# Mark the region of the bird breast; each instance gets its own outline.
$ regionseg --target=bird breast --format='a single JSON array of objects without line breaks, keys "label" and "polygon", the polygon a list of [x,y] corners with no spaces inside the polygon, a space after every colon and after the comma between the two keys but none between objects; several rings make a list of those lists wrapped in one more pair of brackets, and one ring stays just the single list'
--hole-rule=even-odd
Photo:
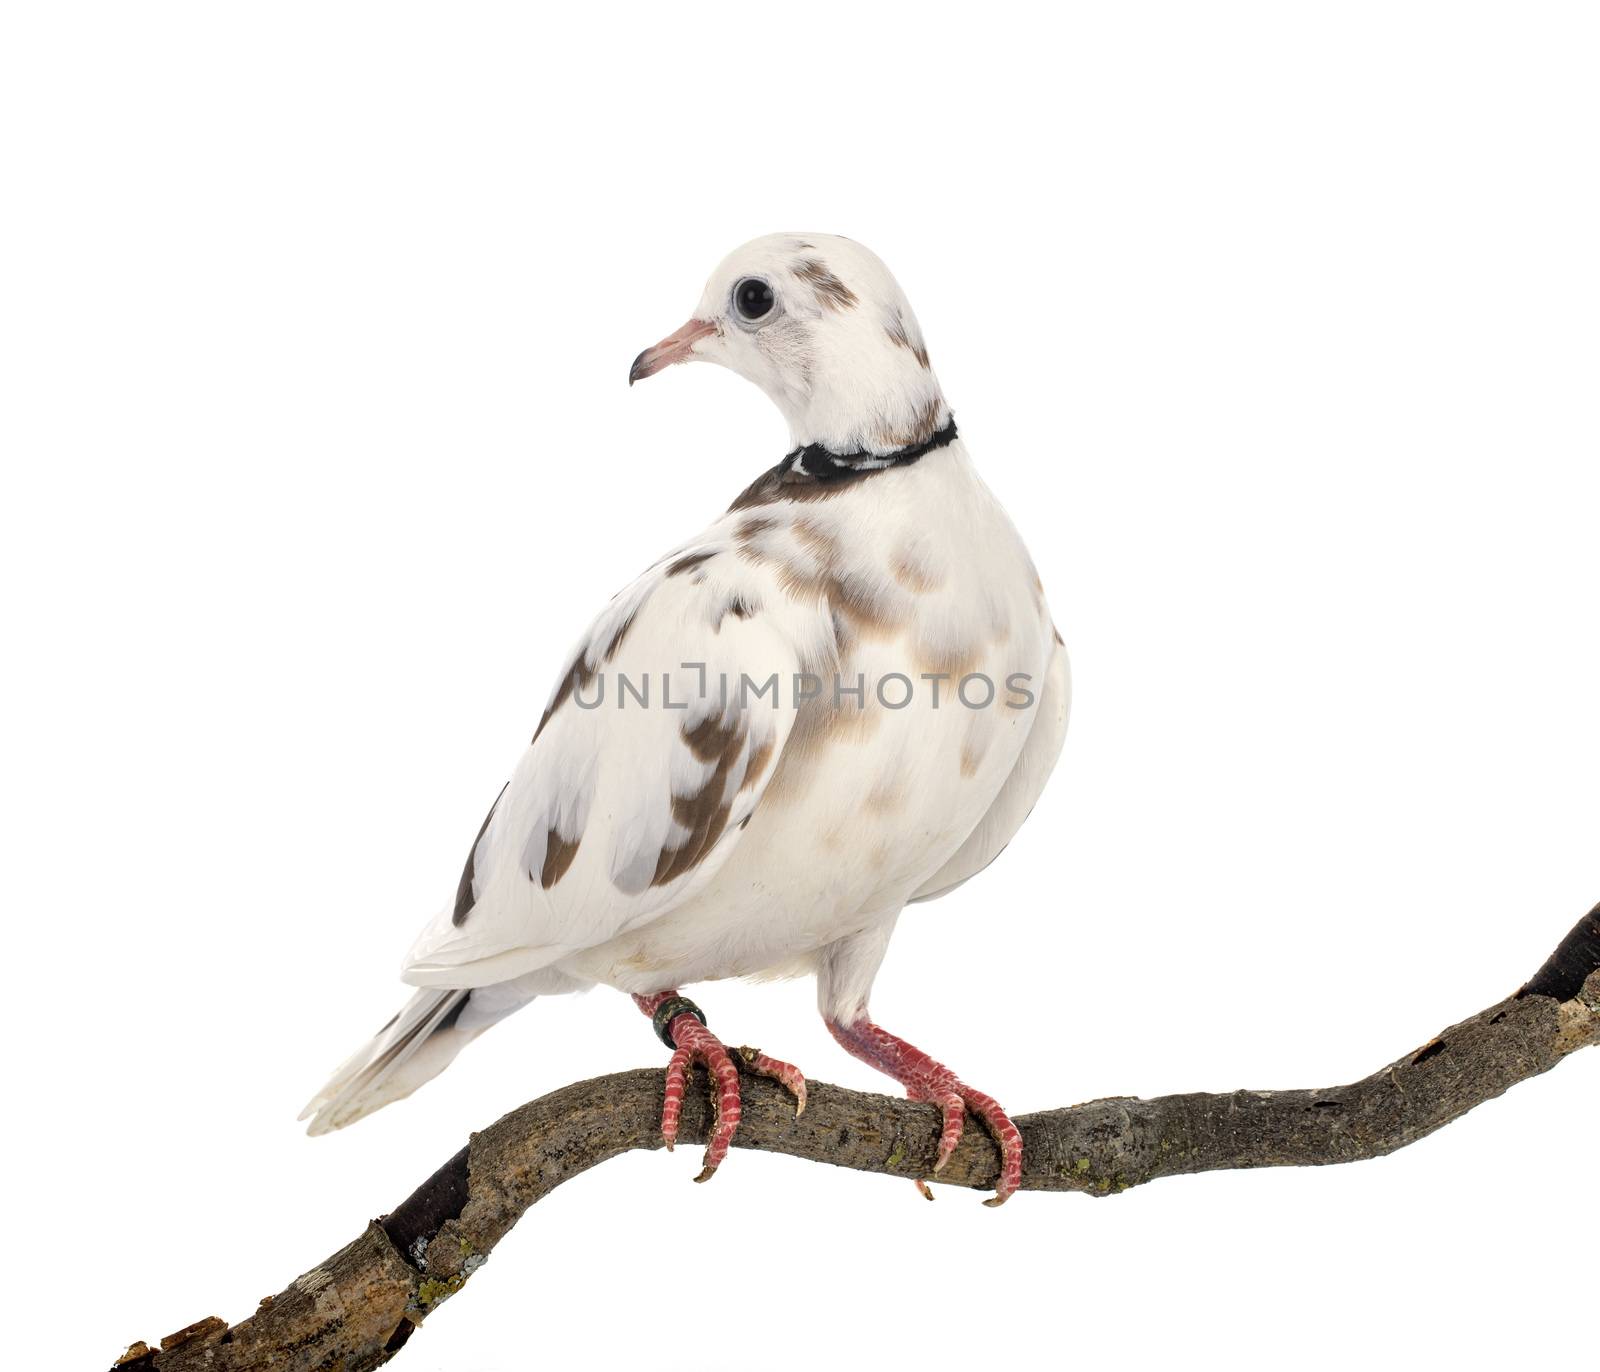
[{"label": "bird breast", "polygon": [[954,853],[985,815],[1016,762],[1030,731],[1052,641],[1049,617],[1032,563],[1004,511],[973,472],[958,443],[905,470],[888,471],[825,498],[774,503],[733,512],[713,534],[674,559],[680,575],[701,578],[748,614],[775,616],[786,625],[808,679],[776,771],[735,850],[706,888],[672,912],[586,960],[590,973],[630,990],[668,972],[682,980],[752,974],[792,962],[898,909]]}]

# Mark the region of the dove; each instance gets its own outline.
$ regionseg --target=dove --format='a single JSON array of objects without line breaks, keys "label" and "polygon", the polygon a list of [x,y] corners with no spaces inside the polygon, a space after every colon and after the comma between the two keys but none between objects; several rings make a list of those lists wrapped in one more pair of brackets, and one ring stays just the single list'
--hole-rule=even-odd
[{"label": "dove", "polygon": [[[455,894],[410,948],[401,978],[417,990],[396,1016],[338,1070],[302,1113],[312,1135],[339,1128],[407,1095],[442,1070],[478,1034],[533,1000],[605,985],[631,996],[670,1053],[660,1133],[673,1146],[693,1066],[705,1067],[715,1115],[700,1181],[723,1163],[740,1122],[740,1070],[775,1078],[804,1110],[805,1078],[796,1067],[753,1049],[729,1050],[682,987],[727,978],[815,977],[819,1011],[835,1041],[942,1113],[934,1177],[962,1138],[968,1110],[989,1130],[1001,1157],[993,1204],[1004,1202],[1021,1182],[1022,1136],[998,1102],[869,1017],[869,994],[897,923],[911,906],[948,894],[996,859],[1034,807],[1063,747],[1070,693],[1068,661],[1033,563],[1014,525],[979,476],[935,374],[921,328],[900,286],[876,255],[843,236],[783,233],[747,242],[716,267],[689,322],[634,358],[629,385],[691,361],[722,365],[759,386],[786,419],[793,447],[704,530],[660,557],[604,607],[572,652],[528,744],[473,840]],[[1014,946],[986,913],[982,940],[990,956]]]}]

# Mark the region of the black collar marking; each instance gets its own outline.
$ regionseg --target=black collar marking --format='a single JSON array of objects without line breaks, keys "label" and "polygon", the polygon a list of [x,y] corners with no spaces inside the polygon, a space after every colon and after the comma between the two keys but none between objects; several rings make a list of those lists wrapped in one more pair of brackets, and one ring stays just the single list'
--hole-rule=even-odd
[{"label": "black collar marking", "polygon": [[844,480],[867,473],[911,464],[930,452],[950,444],[957,436],[957,428],[952,415],[944,427],[923,443],[899,449],[880,455],[859,451],[839,455],[819,444],[810,444],[795,449],[786,455],[783,465],[798,476],[811,478],[823,483]]},{"label": "black collar marking", "polygon": [[951,443],[958,435],[953,417],[927,441],[880,456],[859,452],[842,456],[814,443],[791,451],[776,466],[760,476],[735,499],[729,510],[741,510],[779,501],[808,500],[830,497],[871,476],[912,464],[926,454]]}]

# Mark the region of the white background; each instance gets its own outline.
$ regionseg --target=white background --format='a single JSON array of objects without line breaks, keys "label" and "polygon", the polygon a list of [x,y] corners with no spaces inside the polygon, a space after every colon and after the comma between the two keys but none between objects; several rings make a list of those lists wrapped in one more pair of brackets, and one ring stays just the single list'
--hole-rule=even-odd
[{"label": "white background", "polygon": [[[1021,837],[985,877],[905,918],[874,997],[876,1014],[1021,1112],[1106,1094],[1330,1084],[1362,1075],[1515,988],[1600,894],[1600,405],[1599,28],[1586,5],[679,7],[10,4],[0,27],[0,395],[3,399],[4,869],[12,1365],[92,1366],[210,1312],[235,1319],[358,1232],[501,1111],[565,1082],[663,1058],[637,1011],[615,992],[540,1002],[478,1043],[421,1095],[331,1139],[306,1140],[293,1116],[332,1067],[396,1008],[398,958],[454,886],[468,842],[535,722],[570,642],[613,590],[711,517],[787,444],[777,413],[731,373],[688,367],[628,391],[630,358],[684,320],[724,251],[769,230],[843,231],[881,252],[912,297],[972,453],[1031,543],[1076,667],[1077,701],[1063,764]],[[949,1189],[930,1207],[906,1185],[742,1151],[704,1188],[692,1153],[634,1155],[587,1174],[539,1206],[401,1357],[406,1368],[687,1367],[929,1366],[936,1356],[1068,1365],[1301,1367],[1500,1364],[1527,1349],[1577,1365],[1594,1296],[1592,1161],[1600,1120],[1600,1054],[1588,1054],[1390,1159],[1356,1167],[1174,1179],[1106,1202],[1025,1194],[997,1213]],[[845,1085],[881,1084],[831,1044],[799,984],[700,988],[716,1026]],[[665,1254],[694,1254],[702,1281],[664,1277]]]}]

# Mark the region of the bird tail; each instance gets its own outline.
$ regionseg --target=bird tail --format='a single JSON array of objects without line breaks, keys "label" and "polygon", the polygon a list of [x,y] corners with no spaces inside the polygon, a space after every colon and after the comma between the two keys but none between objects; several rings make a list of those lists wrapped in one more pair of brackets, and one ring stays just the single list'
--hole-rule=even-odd
[{"label": "bird tail", "polygon": [[298,1118],[309,1121],[307,1133],[314,1136],[337,1130],[409,1094],[438,1074],[473,1038],[526,1000],[507,1007],[476,1004],[476,1000],[494,1001],[471,990],[425,988],[417,991],[395,1017],[371,1040],[346,1061],[306,1106]]}]

